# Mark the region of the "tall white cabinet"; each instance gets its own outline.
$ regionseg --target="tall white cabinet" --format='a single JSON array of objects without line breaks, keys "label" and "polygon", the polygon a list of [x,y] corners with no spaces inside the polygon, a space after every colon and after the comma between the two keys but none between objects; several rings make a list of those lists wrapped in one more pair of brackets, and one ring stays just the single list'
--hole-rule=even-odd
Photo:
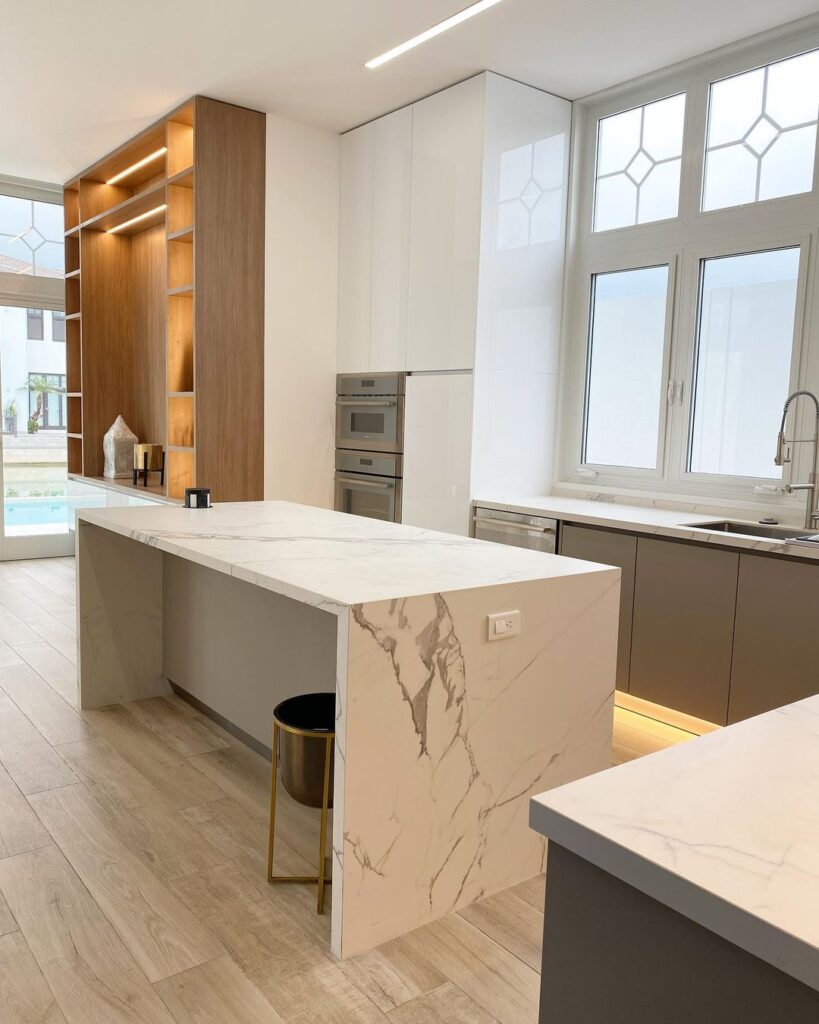
[{"label": "tall white cabinet", "polygon": [[549,492],[556,416],[557,361],[565,240],[566,202],[571,105],[564,100],[487,72],[342,136],[338,363],[340,372],[408,370],[403,522],[466,534],[472,494]]}]

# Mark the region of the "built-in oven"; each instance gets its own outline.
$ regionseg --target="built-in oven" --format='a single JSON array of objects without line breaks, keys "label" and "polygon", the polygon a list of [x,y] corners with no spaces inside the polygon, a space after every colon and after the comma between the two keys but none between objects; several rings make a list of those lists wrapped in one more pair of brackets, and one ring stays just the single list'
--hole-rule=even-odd
[{"label": "built-in oven", "polygon": [[402,455],[389,453],[349,451],[336,451],[335,504],[336,511],[397,523],[401,521]]},{"label": "built-in oven", "polygon": [[403,449],[405,373],[376,373],[367,375],[340,374],[337,378],[336,423],[336,448],[401,453]]}]

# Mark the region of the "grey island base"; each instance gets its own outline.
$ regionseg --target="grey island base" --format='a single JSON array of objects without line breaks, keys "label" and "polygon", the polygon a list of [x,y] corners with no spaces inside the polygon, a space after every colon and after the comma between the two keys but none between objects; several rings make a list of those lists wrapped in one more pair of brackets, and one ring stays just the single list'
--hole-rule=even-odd
[{"label": "grey island base", "polygon": [[[619,582],[618,569],[282,502],[221,504],[205,511],[164,506],[80,511],[77,523],[80,706],[88,708],[168,694],[172,683],[263,753],[270,750],[273,706],[286,697],[306,691],[335,691],[337,708],[332,853],[332,952],[349,957],[542,871],[545,841],[527,828],[527,802],[533,794],[599,770],[608,763],[611,742]],[[519,632],[490,643],[489,616],[519,613]]]},{"label": "grey island base", "polygon": [[532,827],[549,838],[540,1020],[544,1024],[816,1024],[819,1015],[819,698],[812,698],[539,796],[531,802]]}]

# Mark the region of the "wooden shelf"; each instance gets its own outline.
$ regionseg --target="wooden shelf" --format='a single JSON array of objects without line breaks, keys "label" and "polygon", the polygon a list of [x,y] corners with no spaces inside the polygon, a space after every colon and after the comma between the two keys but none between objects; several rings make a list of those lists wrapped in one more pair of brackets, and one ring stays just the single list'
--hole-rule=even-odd
[{"label": "wooden shelf", "polygon": [[67,431],[69,436],[82,437],[82,399],[78,396],[71,396],[66,398],[67,414]]},{"label": "wooden shelf", "polygon": [[[261,113],[199,96],[189,100],[65,185],[66,273],[66,394],[69,470],[94,483],[128,493],[177,500],[201,478],[212,488],[215,501],[260,499],[263,491],[263,312],[265,116]],[[166,486],[133,487],[128,481],[103,481],[102,437],[120,413],[142,441],[160,442],[166,450]],[[153,157],[143,168],[132,169],[145,156]],[[125,169],[125,177],[108,184]],[[129,229],[126,224],[147,214]]]},{"label": "wooden shelf", "polygon": [[194,278],[193,246],[184,241],[167,240],[167,283],[170,294],[183,294],[185,290],[191,290]]},{"label": "wooden shelf", "polygon": [[167,181],[168,185],[172,185],[184,188],[191,189],[194,187],[194,170],[193,166],[189,166],[173,174],[168,176]]},{"label": "wooden shelf", "polygon": [[150,477],[148,486],[144,487],[141,482],[135,486],[130,478],[118,478],[112,479],[101,476],[83,477],[83,482],[87,482],[97,486],[107,487],[111,489],[132,492],[134,496],[145,495],[165,498],[165,488],[158,484],[158,474],[151,474],[157,482],[153,484]]},{"label": "wooden shelf", "polygon": [[165,219],[165,183],[164,178],[148,188],[83,222],[83,229],[109,231],[114,228],[161,206],[154,217],[143,220],[134,226],[132,230],[126,229],[123,234],[135,233],[161,222]]}]

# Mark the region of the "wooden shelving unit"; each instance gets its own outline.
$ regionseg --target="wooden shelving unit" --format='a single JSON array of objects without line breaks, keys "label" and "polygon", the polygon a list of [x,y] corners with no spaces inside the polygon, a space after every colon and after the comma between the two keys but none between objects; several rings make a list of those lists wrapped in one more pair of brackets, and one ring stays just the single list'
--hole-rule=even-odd
[{"label": "wooden shelving unit", "polygon": [[264,114],[201,97],[195,97],[65,185],[67,382],[69,471],[93,479],[103,474],[102,437],[120,413],[142,441],[162,443],[166,451],[166,497],[182,498],[186,486],[210,486],[215,501],[260,499],[263,491],[263,420]]}]

